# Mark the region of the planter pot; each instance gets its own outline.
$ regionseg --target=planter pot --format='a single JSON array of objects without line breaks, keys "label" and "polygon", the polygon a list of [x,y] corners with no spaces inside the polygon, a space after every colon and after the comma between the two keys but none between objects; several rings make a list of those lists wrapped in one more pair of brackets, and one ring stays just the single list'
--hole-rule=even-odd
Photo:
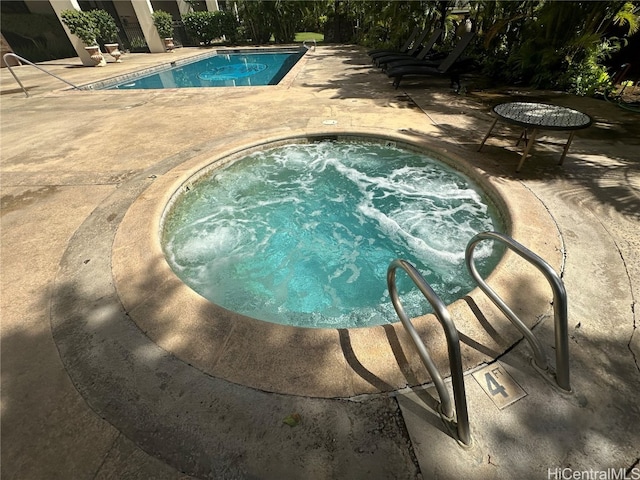
[{"label": "planter pot", "polygon": [[175,46],[173,42],[173,38],[164,38],[165,47],[168,53],[169,52],[173,52]]},{"label": "planter pot", "polygon": [[122,54],[122,53],[119,49],[119,44],[115,43],[111,44],[105,44],[105,48],[106,48],[108,53],[114,58],[117,63],[123,62],[120,58]]},{"label": "planter pot", "polygon": [[99,66],[101,67],[106,65],[106,61],[100,51],[100,47],[98,46],[93,46],[89,47],[85,47],[92,59],[96,64],[95,66]]}]

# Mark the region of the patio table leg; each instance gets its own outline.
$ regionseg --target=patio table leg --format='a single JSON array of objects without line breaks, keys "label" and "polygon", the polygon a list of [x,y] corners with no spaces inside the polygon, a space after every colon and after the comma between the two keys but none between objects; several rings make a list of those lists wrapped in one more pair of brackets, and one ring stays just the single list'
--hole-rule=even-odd
[{"label": "patio table leg", "polygon": [[479,152],[485,143],[496,124],[498,120],[498,118],[496,118],[493,122],[489,130],[482,141],[477,151]]},{"label": "patio table leg", "polygon": [[516,144],[516,146],[519,146],[520,143],[523,139],[525,144],[526,145],[528,141],[527,134],[527,130],[525,127],[522,132]]},{"label": "patio table leg", "polygon": [[522,155],[521,159],[515,172],[519,172],[535,140],[538,130],[534,128],[529,139],[528,139],[525,150]]},{"label": "patio table leg", "polygon": [[562,165],[564,161],[565,157],[572,142],[574,135],[575,132],[571,131],[569,138],[563,150],[559,163],[559,165]]}]

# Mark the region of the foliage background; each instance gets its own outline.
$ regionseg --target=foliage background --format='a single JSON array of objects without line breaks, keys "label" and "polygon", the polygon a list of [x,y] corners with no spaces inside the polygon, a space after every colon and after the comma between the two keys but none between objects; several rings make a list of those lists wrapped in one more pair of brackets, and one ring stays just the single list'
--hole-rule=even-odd
[{"label": "foliage background", "polygon": [[[637,82],[640,77],[640,1],[611,0],[607,1],[509,0],[422,0],[400,1],[342,0],[231,0],[224,2],[225,8],[219,12],[206,12],[205,1],[188,0],[194,11],[182,17],[192,42],[184,45],[294,43],[298,32],[314,32],[327,43],[357,44],[370,48],[399,49],[414,28],[443,28],[447,34],[439,48],[445,50],[455,44],[457,31],[463,22],[470,22],[477,34],[475,44],[465,53],[472,56],[486,78],[495,83],[512,84],[570,91],[584,96],[612,89],[612,76],[623,62],[632,62]],[[15,2],[2,1],[2,30],[9,42],[37,61],[74,55],[54,17],[33,14],[25,15],[7,8]]]},{"label": "foliage background", "polygon": [[[584,96],[612,89],[611,77],[619,66],[612,60],[615,54],[628,46],[630,37],[637,36],[640,26],[640,2],[618,0],[604,1],[498,0],[456,1],[438,0],[392,1],[333,0],[317,1],[289,1],[237,0],[239,24],[243,30],[240,38],[257,43],[265,43],[272,38],[278,43],[292,43],[296,31],[322,31],[325,42],[354,43],[373,48],[399,48],[415,27],[441,27],[446,32],[442,49],[450,48],[456,41],[456,32],[463,22],[470,21],[477,34],[477,41],[469,53],[481,67],[484,74],[495,83],[507,83],[571,91]],[[626,53],[640,64],[640,51]]]}]

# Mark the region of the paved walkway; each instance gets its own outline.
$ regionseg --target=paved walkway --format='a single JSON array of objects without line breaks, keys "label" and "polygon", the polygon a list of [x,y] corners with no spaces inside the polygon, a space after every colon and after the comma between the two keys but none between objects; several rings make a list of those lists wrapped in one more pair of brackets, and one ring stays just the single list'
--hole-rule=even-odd
[{"label": "paved walkway", "polygon": [[[640,469],[640,340],[637,331],[637,298],[640,287],[640,124],[638,116],[605,102],[550,92],[479,89],[468,83],[468,95],[454,96],[442,81],[408,83],[395,91],[387,77],[372,69],[360,48],[323,46],[309,56],[280,87],[122,92],[58,92],[63,85],[28,67],[20,67],[20,77],[32,96],[26,100],[6,69],[1,71],[1,147],[2,477],[7,479],[96,478],[168,479],[191,478],[550,478],[561,469],[589,471]],[[528,395],[500,410],[469,370],[465,378],[474,444],[470,450],[459,447],[432,408],[434,402],[419,388],[341,399],[290,395],[251,388],[210,375],[183,360],[193,345],[180,345],[170,328],[145,331],[121,294],[123,281],[112,263],[118,233],[133,205],[144,200],[154,185],[217,153],[261,139],[318,133],[365,132],[437,144],[474,165],[480,174],[505,187],[525,190],[551,217],[557,228],[517,239],[560,245],[557,256],[568,293],[572,394],[561,394],[532,369],[525,341],[498,355],[498,363]],[[481,153],[475,153],[492,120],[490,106],[506,99],[545,101],[582,110],[594,117],[594,126],[577,133],[564,165],[556,166],[565,137],[559,132],[541,137],[519,175],[514,172],[520,156],[513,144],[519,132],[499,125]],[[184,48],[172,55],[132,55],[104,68],[81,68],[77,59],[49,62],[48,68],[73,83],[87,83],[201,51]],[[534,328],[553,358],[553,321],[548,301]],[[346,364],[368,382],[375,385],[378,371],[351,358]],[[345,373],[319,360],[315,375],[328,382]],[[267,338],[272,355],[298,337]],[[201,311],[181,311],[180,328],[186,330]],[[484,319],[496,337],[506,335],[497,316]],[[301,422],[292,428],[281,421],[296,412]],[[139,295],[151,295],[158,285],[146,285]],[[537,292],[514,279],[521,292]],[[132,283],[153,272],[142,270]]]}]

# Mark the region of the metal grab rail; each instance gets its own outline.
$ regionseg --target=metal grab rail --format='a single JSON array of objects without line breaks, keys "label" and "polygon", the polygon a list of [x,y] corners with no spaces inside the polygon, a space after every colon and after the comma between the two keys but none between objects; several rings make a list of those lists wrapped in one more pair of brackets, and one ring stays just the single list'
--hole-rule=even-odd
[{"label": "metal grab rail", "polygon": [[[303,48],[304,46],[307,50],[311,50],[311,49],[315,52],[317,47],[317,43],[315,39],[312,39],[308,40],[304,40],[303,43]],[[313,42],[313,47],[307,46],[307,42],[309,41]]]},{"label": "metal grab rail", "polygon": [[474,236],[468,244],[465,253],[465,260],[468,270],[480,288],[521,332],[532,348],[534,355],[534,365],[544,373],[549,371],[547,360],[540,343],[533,333],[517,316],[482,278],[477,271],[473,259],[474,248],[482,240],[494,240],[502,243],[540,270],[551,285],[553,292],[555,346],[556,352],[556,371],[554,376],[557,385],[567,392],[571,391],[569,367],[568,328],[567,299],[563,282],[554,270],[540,257],[510,237],[496,232],[484,232]]},{"label": "metal grab rail", "polygon": [[444,329],[447,342],[457,421],[457,434],[461,443],[466,446],[471,446],[471,439],[459,341],[458,331],[450,317],[445,305],[418,271],[408,261],[397,259],[390,264],[387,273],[387,281],[389,293],[395,309],[403,325],[408,332],[424,364],[433,380],[441,402],[441,410],[448,420],[453,420],[453,409],[450,396],[445,386],[443,379],[428,353],[427,349],[401,304],[396,286],[396,273],[397,267],[403,269],[433,307],[436,317]]},{"label": "metal grab rail", "polygon": [[79,89],[79,87],[72,83],[67,81],[56,75],[27,60],[20,56],[13,53],[7,53],[3,55],[3,59],[8,69],[22,89],[28,99],[29,95],[28,92],[13,70],[11,65],[7,61],[8,58],[14,58],[21,62],[28,64],[49,75],[67,84],[76,89]]}]

